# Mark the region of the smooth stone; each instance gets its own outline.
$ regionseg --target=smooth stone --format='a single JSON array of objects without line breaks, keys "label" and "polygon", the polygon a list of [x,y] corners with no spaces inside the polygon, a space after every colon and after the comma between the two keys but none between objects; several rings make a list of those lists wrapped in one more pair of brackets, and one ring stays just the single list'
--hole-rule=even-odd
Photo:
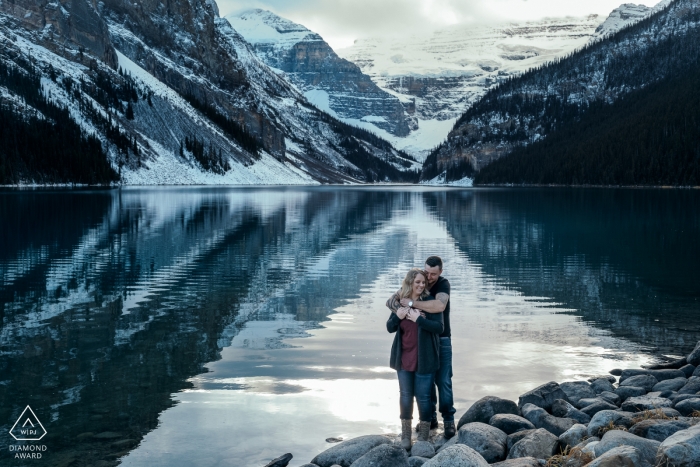
[{"label": "smooth stone", "polygon": [[661,369],[657,370],[649,370],[649,375],[654,376],[659,382],[672,379],[679,378],[685,378],[685,374],[679,369]]},{"label": "smooth stone", "polygon": [[440,452],[433,458],[423,464],[423,467],[488,467],[489,465],[481,455],[471,448],[465,445],[459,444],[448,447]]},{"label": "smooth stone", "polygon": [[638,387],[642,388],[647,392],[651,391],[654,386],[659,382],[654,376],[646,374],[647,375],[641,375],[633,376],[624,380],[624,381],[620,383],[620,387]]},{"label": "smooth stone", "polygon": [[621,386],[622,382],[631,377],[642,375],[649,375],[650,371],[651,370],[639,369],[626,369],[622,371],[620,375],[619,380]]},{"label": "smooth stone", "polygon": [[593,383],[595,380],[600,379],[605,379],[611,383],[612,384],[616,383],[618,379],[614,376],[610,374],[611,375],[605,375],[595,376],[588,379],[589,382]]},{"label": "smooth stone", "polygon": [[602,399],[606,400],[618,406],[621,401],[621,397],[613,392],[605,391],[600,393],[598,397]]},{"label": "smooth stone", "polygon": [[513,445],[528,435],[537,430],[535,428],[530,430],[525,430],[508,435],[507,440],[507,450],[509,453]]},{"label": "smooth stone", "polygon": [[524,457],[522,458],[510,459],[497,463],[491,464],[491,467],[540,467],[540,464],[538,460],[532,457]]},{"label": "smooth stone", "polygon": [[426,463],[429,459],[427,458],[416,456],[410,456],[408,460],[409,467],[420,467]]},{"label": "smooth stone", "polygon": [[604,454],[586,465],[586,467],[652,467],[652,465],[639,450],[632,446],[625,445],[612,448]]},{"label": "smooth stone", "polygon": [[683,416],[690,416],[693,412],[700,411],[700,397],[696,398],[686,399],[676,404],[674,408]]},{"label": "smooth stone", "polygon": [[694,349],[687,357],[687,363],[688,363],[695,366],[700,366],[700,342],[699,340]]},{"label": "smooth stone", "polygon": [[506,449],[507,443],[507,434],[495,427],[479,422],[474,422],[462,426],[458,431],[456,437],[457,439],[456,444],[462,444],[468,446],[476,451],[489,463],[497,462],[505,459],[507,453]]},{"label": "smooth stone", "polygon": [[595,446],[599,443],[599,439],[598,439],[594,441],[586,444],[581,450],[582,454],[586,454],[592,458],[595,458]]},{"label": "smooth stone", "polygon": [[619,408],[615,405],[603,399],[599,399],[598,401],[581,409],[582,412],[592,417],[597,413],[603,410],[615,410]]},{"label": "smooth stone", "polygon": [[510,414],[497,414],[492,417],[489,422],[489,425],[499,429],[509,435],[516,432],[524,430],[535,429],[536,427],[529,421],[521,416]]},{"label": "smooth stone", "polygon": [[580,399],[589,398],[596,398],[596,392],[591,388],[591,384],[585,381],[576,381],[574,382],[565,382],[558,385],[566,395],[569,402],[575,406]]},{"label": "smooth stone", "polygon": [[588,425],[588,432],[589,436],[598,436],[600,429],[608,426],[611,422],[615,425],[623,426],[626,428],[630,428],[634,423],[632,418],[636,415],[628,412],[624,412],[613,410],[604,410],[595,414]]},{"label": "smooth stone", "polygon": [[692,376],[700,376],[700,366],[699,366],[695,368],[690,376],[687,377],[690,378]]},{"label": "smooth stone", "polygon": [[552,381],[527,392],[519,397],[518,406],[521,408],[527,404],[533,404],[546,410],[551,410],[551,407],[555,400],[560,399],[568,400],[565,392],[561,388],[558,383]]},{"label": "smooth stone", "polygon": [[522,408],[523,416],[533,424],[537,429],[541,428],[545,429],[553,434],[557,437],[559,436],[577,423],[575,420],[566,418],[561,418],[551,415],[545,410],[532,404],[525,404]]},{"label": "smooth stone", "polygon": [[620,377],[623,371],[624,370],[616,368],[609,371],[610,374],[616,376]]},{"label": "smooth stone", "polygon": [[658,450],[659,460],[659,465],[670,465],[678,467],[697,467],[700,463],[700,424],[699,424],[685,430],[678,431],[662,442]]},{"label": "smooth stone", "polygon": [[700,376],[693,376],[688,379],[688,381],[685,386],[678,390],[678,394],[694,394],[700,391]]},{"label": "smooth stone", "polygon": [[562,447],[568,446],[572,447],[576,446],[589,436],[588,435],[587,427],[582,424],[576,424],[568,430],[559,436],[559,442]]},{"label": "smooth stone", "polygon": [[687,382],[687,377],[679,377],[677,378],[661,381],[655,385],[652,389],[654,391],[677,391],[683,387],[684,387]]},{"label": "smooth stone", "polygon": [[659,409],[665,416],[669,418],[673,418],[680,417],[681,415],[678,411],[673,408],[668,407],[664,407],[664,408]]},{"label": "smooth stone", "polygon": [[557,417],[564,418],[569,418],[583,424],[586,424],[590,422],[591,417],[575,408],[574,406],[567,402],[563,400],[559,399],[553,404],[552,409],[552,414]]},{"label": "smooth stone", "polygon": [[597,394],[607,391],[608,392],[613,392],[615,389],[612,383],[608,379],[604,378],[599,378],[591,382],[591,389]]},{"label": "smooth stone", "polygon": [[605,433],[600,442],[596,445],[595,450],[596,458],[600,457],[611,449],[621,446],[632,446],[638,450],[644,459],[647,459],[648,463],[653,463],[655,459],[657,451],[661,443],[658,441],[646,439],[625,431],[617,430],[612,430]]},{"label": "smooth stone", "polygon": [[697,367],[693,365],[689,364],[686,365],[679,369],[684,372],[684,373],[687,379],[688,378],[692,376],[700,376],[700,372],[699,371],[697,375],[693,373],[697,371]]},{"label": "smooth stone", "polygon": [[619,387],[613,392],[620,397],[623,401],[630,397],[635,397],[644,395],[647,391],[642,388],[638,387],[624,386],[626,387]]},{"label": "smooth stone", "polygon": [[311,463],[307,463],[300,466],[301,467],[319,467],[318,465]]},{"label": "smooth stone", "polygon": [[675,359],[668,362],[659,364],[651,365],[643,365],[642,367],[649,370],[670,369],[679,369],[687,364],[687,357],[682,357],[684,358]]},{"label": "smooth stone", "polygon": [[457,426],[458,430],[462,426],[467,423],[479,422],[487,424],[492,417],[497,414],[508,414],[521,415],[517,405],[512,401],[492,396],[486,396],[475,402],[461,417]]},{"label": "smooth stone", "polygon": [[670,400],[674,398],[679,394],[675,391],[665,390],[667,391],[662,391],[660,392],[658,397],[662,397]]},{"label": "smooth stone", "polygon": [[631,397],[621,404],[622,410],[633,412],[637,411],[654,410],[659,408],[670,407],[672,406],[672,401],[664,398],[646,395],[646,396]]},{"label": "smooth stone", "polygon": [[538,459],[547,459],[555,454],[558,444],[558,437],[544,429],[539,429],[529,434],[513,445],[508,454],[508,459],[527,457],[532,457]]},{"label": "smooth stone", "polygon": [[273,460],[269,463],[264,466],[266,467],[286,467],[294,456],[290,453],[287,453]]},{"label": "smooth stone", "polygon": [[675,433],[682,430],[690,428],[693,424],[690,421],[682,420],[649,419],[640,422],[631,427],[628,431],[631,433],[641,437],[662,442]]},{"label": "smooth stone", "polygon": [[436,454],[435,447],[430,442],[426,441],[417,441],[412,445],[411,452],[411,456],[415,456],[427,458],[431,458]]},{"label": "smooth stone", "polygon": [[700,394],[679,394],[677,395],[671,399],[673,403],[673,404],[674,409],[676,405],[682,401],[700,397]]},{"label": "smooth stone", "polygon": [[392,442],[389,438],[381,435],[366,435],[344,441],[320,453],[312,459],[311,463],[318,465],[320,467],[330,467],[335,464],[345,467],[349,467],[352,463],[377,446],[385,444],[391,444]]},{"label": "smooth stone", "polygon": [[[408,456],[405,449],[400,446],[383,444],[375,447],[352,463],[352,467],[409,467],[408,460]],[[430,444],[426,441],[422,441],[425,443]]]}]

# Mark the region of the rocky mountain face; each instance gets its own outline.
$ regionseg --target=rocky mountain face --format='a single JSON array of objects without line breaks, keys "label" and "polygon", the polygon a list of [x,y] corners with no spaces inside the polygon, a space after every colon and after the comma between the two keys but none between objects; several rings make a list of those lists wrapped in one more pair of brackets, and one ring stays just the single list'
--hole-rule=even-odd
[{"label": "rocky mountain face", "polygon": [[301,25],[280,17],[268,11],[257,9],[230,15],[226,17],[234,29],[250,43],[258,56],[268,65],[281,71],[316,106],[331,113],[344,121],[355,124],[368,123],[395,136],[402,137],[408,135],[412,122],[398,98],[381,89],[353,63],[338,56],[322,37]]},{"label": "rocky mountain face", "polygon": [[[226,184],[347,182],[405,178],[401,171],[418,165],[375,136],[347,125],[317,109],[294,87],[258,59],[248,43],[220,16],[214,0],[141,1],[111,0],[94,3],[89,0],[0,3],[0,60],[4,66],[37,79],[42,95],[61,108],[66,108],[85,133],[98,136],[110,162],[125,184],[221,183]],[[20,87],[0,84],[0,101],[19,115],[36,115],[38,109],[26,107]],[[27,172],[20,181],[27,182],[35,179]]]},{"label": "rocky mountain face", "polygon": [[611,103],[633,90],[643,88],[666,77],[681,74],[700,59],[700,43],[697,39],[700,28],[700,6],[695,0],[675,0],[644,19],[602,40],[598,40],[571,56],[504,82],[487,93],[459,118],[444,144],[431,153],[425,163],[421,178],[430,179],[456,167],[465,167],[461,172],[477,170],[518,147],[540,140],[562,125],[577,120],[589,107],[598,103]]}]

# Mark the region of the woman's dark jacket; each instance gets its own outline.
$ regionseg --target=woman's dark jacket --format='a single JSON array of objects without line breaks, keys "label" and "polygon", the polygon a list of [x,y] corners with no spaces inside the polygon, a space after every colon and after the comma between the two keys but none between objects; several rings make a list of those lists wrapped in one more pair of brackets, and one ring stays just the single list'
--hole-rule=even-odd
[{"label": "woman's dark jacket", "polygon": [[[419,317],[416,322],[418,326],[418,352],[416,373],[424,374],[429,373],[433,373],[439,369],[439,336],[443,331],[443,313],[425,313],[425,317]],[[401,369],[401,359],[402,347],[400,327],[401,320],[396,313],[392,312],[387,322],[387,329],[389,333],[396,333],[391,349],[390,362],[390,368],[397,370]],[[423,300],[430,300],[434,299],[431,295]]]}]

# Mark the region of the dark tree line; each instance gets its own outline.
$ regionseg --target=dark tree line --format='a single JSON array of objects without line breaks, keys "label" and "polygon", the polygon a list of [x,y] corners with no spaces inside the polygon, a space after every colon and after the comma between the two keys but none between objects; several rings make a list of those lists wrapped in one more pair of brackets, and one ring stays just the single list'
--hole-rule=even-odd
[{"label": "dark tree line", "polygon": [[700,185],[700,65],[693,69],[679,77],[668,78],[644,89],[633,92],[613,104],[600,104],[590,109],[579,122],[567,125],[554,132],[542,141],[517,149],[507,156],[485,167],[476,177],[475,184],[507,183],[546,184],[639,185]]},{"label": "dark tree line", "polygon": [[400,170],[391,164],[378,158],[370,153],[362,144],[359,140],[353,137],[346,137],[341,141],[340,146],[344,149],[342,152],[347,160],[356,166],[362,171],[367,182],[382,182],[387,180],[396,182],[417,183],[420,173],[418,170]]},{"label": "dark tree line", "polygon": [[241,125],[219,111],[212,105],[207,102],[202,102],[192,95],[188,94],[183,97],[195,108],[204,114],[210,120],[220,128],[230,137],[237,141],[240,146],[258,159],[261,157],[260,152],[262,148],[261,144],[255,136],[249,132]]},{"label": "dark tree line", "polygon": [[[0,60],[0,84],[22,99],[22,105],[7,101],[0,103],[0,184],[15,184],[25,180],[43,183],[72,183],[97,184],[117,181],[119,177],[110,164],[98,138],[84,132],[72,118],[66,108],[56,105],[42,93],[40,84],[41,74],[25,57],[16,56],[13,64]],[[39,112],[27,112],[27,105]]]},{"label": "dark tree line", "polygon": [[194,157],[204,170],[219,174],[224,174],[229,171],[231,167],[227,159],[223,157],[221,149],[216,151],[211,143],[206,147],[203,141],[199,141],[196,136],[192,138],[186,137],[184,143],[180,147],[180,156],[184,158],[184,149],[192,153]]}]

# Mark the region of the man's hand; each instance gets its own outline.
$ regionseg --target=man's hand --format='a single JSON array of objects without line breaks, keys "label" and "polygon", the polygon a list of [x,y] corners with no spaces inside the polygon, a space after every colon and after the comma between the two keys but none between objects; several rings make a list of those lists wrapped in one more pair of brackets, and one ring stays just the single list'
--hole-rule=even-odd
[{"label": "man's hand", "polygon": [[408,298],[402,298],[400,301],[401,306],[408,307],[411,300]]}]

